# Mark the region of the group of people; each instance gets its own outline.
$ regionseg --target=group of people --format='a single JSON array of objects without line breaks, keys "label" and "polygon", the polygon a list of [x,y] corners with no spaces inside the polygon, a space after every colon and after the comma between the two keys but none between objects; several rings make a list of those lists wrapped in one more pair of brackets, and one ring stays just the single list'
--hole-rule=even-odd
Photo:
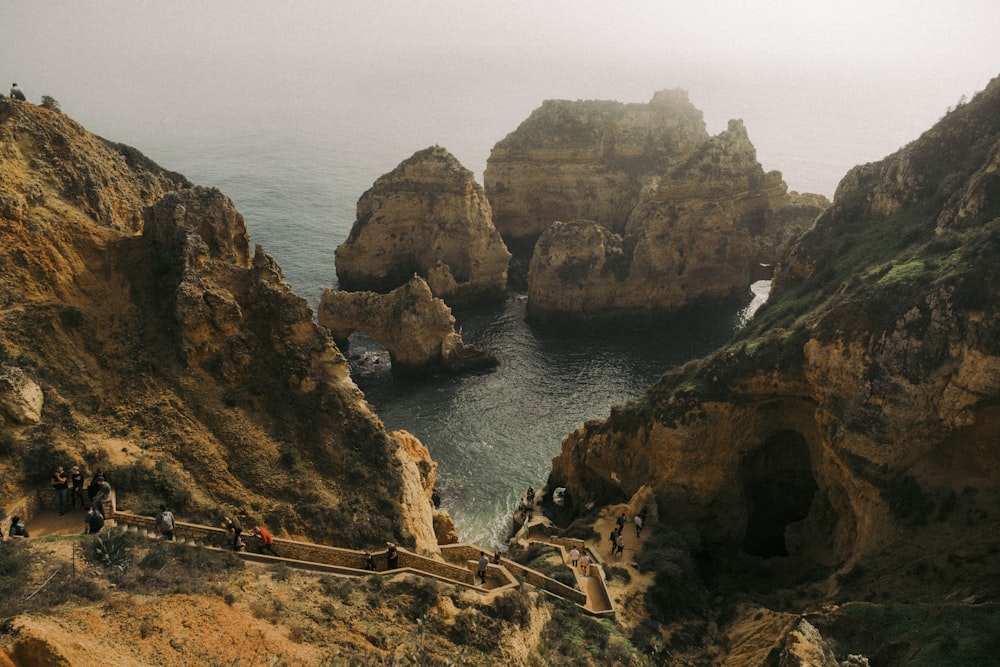
[{"label": "group of people", "polygon": [[54,495],[56,507],[61,517],[71,509],[75,509],[79,503],[79,508],[86,511],[84,532],[88,534],[98,533],[105,526],[104,503],[111,500],[112,488],[105,478],[103,469],[97,469],[87,488],[87,499],[84,498],[84,476],[79,466],[72,466],[67,474],[63,466],[55,466],[50,481]]},{"label": "group of people", "polygon": [[523,524],[527,524],[531,521],[534,509],[535,499],[535,490],[529,486],[524,496],[520,500],[517,511],[521,514]]},{"label": "group of people", "polygon": [[[223,526],[227,531],[233,551],[246,551],[247,545],[242,536],[243,530],[238,520],[227,516],[223,521]],[[266,551],[274,556],[278,556],[274,548],[274,538],[271,532],[261,524],[257,524],[252,531],[252,535],[260,540],[260,544],[258,547],[258,553],[262,554]]]}]

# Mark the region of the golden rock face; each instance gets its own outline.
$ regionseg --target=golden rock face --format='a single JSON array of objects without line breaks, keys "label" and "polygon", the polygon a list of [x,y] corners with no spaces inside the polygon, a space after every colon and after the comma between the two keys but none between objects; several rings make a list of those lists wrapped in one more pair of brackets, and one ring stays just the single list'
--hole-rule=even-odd
[{"label": "golden rock face", "polygon": [[422,521],[422,534],[434,534],[429,512],[403,519],[405,491],[396,452],[400,445],[388,435],[350,377],[348,364],[327,332],[316,324],[307,301],[292,292],[276,262],[259,247],[253,253],[243,219],[227,197],[215,189],[194,187],[183,177],[160,168],[134,149],[98,139],[63,114],[29,104],[0,101],[0,342],[4,352],[39,386],[45,400],[38,423],[20,426],[12,434],[10,455],[0,461],[5,494],[15,497],[43,472],[22,463],[33,451],[43,451],[38,465],[48,467],[51,457],[119,471],[116,489],[120,508],[140,510],[168,499],[177,514],[215,525],[221,512],[267,523],[274,532],[351,545],[381,544],[389,538],[410,545]]},{"label": "golden rock face", "polygon": [[696,300],[719,300],[747,292],[759,264],[773,264],[779,248],[807,228],[828,203],[823,196],[789,194],[779,172],[764,173],[741,120],[731,121],[727,130],[714,137],[707,135],[701,112],[694,108],[683,91],[660,91],[648,105],[593,101],[548,101],[517,129],[493,148],[484,177],[496,226],[516,257],[528,265],[529,310],[536,319],[619,318],[670,312]]}]

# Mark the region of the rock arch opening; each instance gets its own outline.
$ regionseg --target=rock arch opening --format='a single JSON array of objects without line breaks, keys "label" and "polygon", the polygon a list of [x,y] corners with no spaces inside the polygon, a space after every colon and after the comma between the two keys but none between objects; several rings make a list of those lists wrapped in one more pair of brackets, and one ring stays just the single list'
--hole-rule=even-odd
[{"label": "rock arch opening", "polygon": [[741,464],[740,477],[744,489],[747,517],[743,548],[746,553],[766,558],[788,556],[789,552],[784,531],[790,524],[806,519],[818,488],[812,469],[808,444],[802,434],[795,431],[782,431],[772,436],[759,448],[747,456]]}]

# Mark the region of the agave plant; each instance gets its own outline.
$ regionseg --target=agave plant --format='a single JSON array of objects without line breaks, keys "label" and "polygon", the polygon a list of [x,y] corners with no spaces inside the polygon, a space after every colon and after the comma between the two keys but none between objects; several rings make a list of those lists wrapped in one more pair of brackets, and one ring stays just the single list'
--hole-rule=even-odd
[{"label": "agave plant", "polygon": [[102,535],[98,535],[95,547],[95,552],[99,561],[109,567],[114,567],[123,572],[127,569],[130,563],[129,550],[124,531],[120,529],[113,529]]}]

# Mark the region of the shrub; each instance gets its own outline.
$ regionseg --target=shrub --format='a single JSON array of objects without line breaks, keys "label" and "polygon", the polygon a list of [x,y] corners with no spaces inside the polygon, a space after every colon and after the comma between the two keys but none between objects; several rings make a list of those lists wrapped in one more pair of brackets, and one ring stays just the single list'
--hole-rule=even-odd
[{"label": "shrub", "polygon": [[47,109],[54,111],[58,113],[61,113],[60,103],[52,97],[48,95],[42,95],[41,100],[40,106]]}]

